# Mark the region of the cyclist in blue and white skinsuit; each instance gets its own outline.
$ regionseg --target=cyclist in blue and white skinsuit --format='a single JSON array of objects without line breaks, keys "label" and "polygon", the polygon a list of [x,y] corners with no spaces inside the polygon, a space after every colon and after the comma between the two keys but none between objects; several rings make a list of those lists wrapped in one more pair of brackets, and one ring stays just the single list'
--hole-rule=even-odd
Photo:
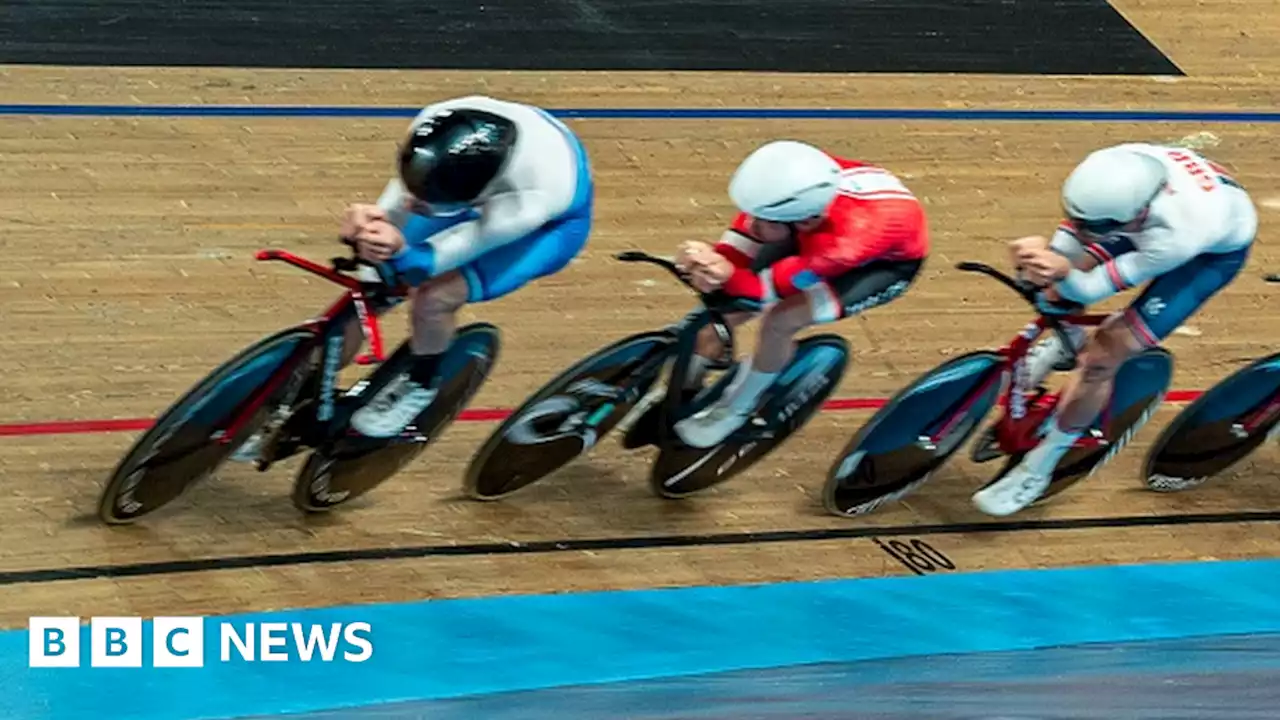
[{"label": "cyclist in blue and white skinsuit", "polygon": [[463,305],[502,298],[538,278],[560,272],[585,247],[592,224],[593,186],[587,155],[581,142],[567,127],[540,108],[479,96],[447,100],[423,109],[412,123],[399,154],[399,176],[391,180],[376,205],[353,204],[346,212],[341,235],[356,242],[359,254],[367,260],[389,262],[404,283],[411,285],[412,371],[394,380],[351,417],[351,427],[368,437],[391,437],[401,431],[435,399],[437,360],[453,340],[456,313]]},{"label": "cyclist in blue and white skinsuit", "polygon": [[[1162,341],[1238,275],[1245,263],[1257,232],[1258,214],[1248,194],[1223,167],[1188,149],[1133,143],[1092,152],[1068,177],[1061,193],[1067,218],[1047,244],[1043,237],[1024,238],[1011,244],[1014,261],[1028,279],[1045,288],[1047,300],[1065,299],[1089,306],[1127,289],[1150,283],[1126,310],[1114,314],[1085,342],[1080,363],[1065,388],[1040,444],[1000,480],[974,495],[975,505],[986,513],[1000,516],[1012,514],[1033,503],[1047,489],[1054,467],[1110,401],[1115,372],[1126,359]],[[1069,356],[1056,335],[1037,348],[1028,365],[1032,385],[1039,384],[1053,366]],[[1083,331],[1072,329],[1077,345],[1083,340]]]}]

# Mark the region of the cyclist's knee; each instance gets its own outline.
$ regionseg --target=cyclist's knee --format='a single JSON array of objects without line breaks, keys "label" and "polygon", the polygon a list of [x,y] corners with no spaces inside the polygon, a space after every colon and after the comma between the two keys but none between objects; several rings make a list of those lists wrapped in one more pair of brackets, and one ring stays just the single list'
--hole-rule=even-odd
[{"label": "cyclist's knee", "polygon": [[1094,383],[1110,381],[1115,375],[1118,369],[1127,359],[1141,350],[1141,346],[1136,343],[1130,330],[1122,320],[1109,320],[1096,330],[1084,347],[1080,364],[1082,376],[1085,382]]},{"label": "cyclist's knee", "polygon": [[1082,380],[1088,384],[1100,383],[1110,381],[1115,375],[1119,362],[1110,351],[1097,345],[1090,343],[1086,348],[1079,364]]},{"label": "cyclist's knee", "polygon": [[413,315],[417,318],[454,315],[468,300],[468,284],[460,273],[453,272],[431,280],[414,288],[412,300]]},{"label": "cyclist's knee", "polygon": [[761,328],[761,335],[776,339],[784,339],[789,338],[807,327],[816,323],[807,296],[800,294],[789,297],[774,305],[767,311],[762,319]]},{"label": "cyclist's knee", "polygon": [[712,358],[717,356],[722,352],[723,346],[713,326],[707,325],[700,330],[697,336],[695,348],[695,353],[703,357]]},{"label": "cyclist's knee", "polygon": [[[699,332],[696,339],[695,352],[702,357],[711,358],[716,358],[723,352],[724,347],[713,325],[705,325]],[[730,328],[735,328],[748,320],[753,316],[749,313],[729,313],[723,318]]]}]

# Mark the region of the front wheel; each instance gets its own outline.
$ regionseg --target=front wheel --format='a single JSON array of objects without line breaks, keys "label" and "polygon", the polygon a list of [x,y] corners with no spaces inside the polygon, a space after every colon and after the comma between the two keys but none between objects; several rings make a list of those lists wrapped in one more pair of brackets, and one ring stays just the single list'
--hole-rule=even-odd
[{"label": "front wheel", "polygon": [[1183,410],[1161,434],[1149,452],[1146,460],[1144,477],[1148,488],[1161,492],[1174,492],[1195,487],[1233,466],[1280,430],[1280,352],[1257,360],[1220,381]]},{"label": "front wheel", "polygon": [[472,460],[464,480],[464,489],[470,497],[480,500],[496,500],[532,484],[561,468],[591,448],[620,422],[656,380],[675,342],[674,336],[665,330],[635,335],[601,349],[576,364],[548,383],[513,412],[491,435]]},{"label": "front wheel", "polygon": [[891,398],[855,435],[830,469],[824,491],[824,505],[833,515],[852,516],[870,513],[884,504],[904,497],[917,489],[969,439],[982,419],[995,404],[1001,387],[1005,359],[996,352],[982,351],[961,356],[944,363],[922,376]]},{"label": "front wheel", "polygon": [[[313,370],[318,348],[313,344],[316,334],[308,328],[293,327],[259,341],[212,371],[157,419],[154,425],[141,436],[116,467],[100,496],[98,515],[107,524],[128,524],[171,503],[197,482],[209,476],[231,453],[257,430],[277,407],[295,397]],[[271,397],[259,402],[249,421],[241,425],[229,442],[222,442],[218,434],[251,403],[257,402],[257,393],[279,373],[289,373],[281,379]]]}]

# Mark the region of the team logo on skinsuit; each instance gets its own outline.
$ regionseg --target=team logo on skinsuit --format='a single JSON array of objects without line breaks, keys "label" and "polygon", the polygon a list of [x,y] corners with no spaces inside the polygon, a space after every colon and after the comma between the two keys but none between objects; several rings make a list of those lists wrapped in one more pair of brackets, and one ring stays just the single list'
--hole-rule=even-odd
[{"label": "team logo on skinsuit", "polygon": [[881,292],[877,294],[846,306],[845,311],[846,316],[853,316],[875,307],[885,304],[902,295],[908,288],[910,284],[908,281],[897,281]]}]

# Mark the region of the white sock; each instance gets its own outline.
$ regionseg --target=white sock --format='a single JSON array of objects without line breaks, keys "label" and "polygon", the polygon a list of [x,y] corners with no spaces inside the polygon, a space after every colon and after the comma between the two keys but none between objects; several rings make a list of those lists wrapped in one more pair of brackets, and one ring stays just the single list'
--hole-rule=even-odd
[{"label": "white sock", "polygon": [[726,388],[726,395],[729,399],[729,406],[740,413],[747,413],[755,409],[760,396],[773,382],[779,373],[765,373],[755,370],[749,360],[745,360],[730,388]]},{"label": "white sock", "polygon": [[1029,452],[1023,461],[1023,466],[1036,475],[1046,476],[1052,473],[1061,459],[1083,433],[1079,431],[1069,432],[1061,430],[1055,418],[1051,423],[1051,429],[1041,441],[1038,446]]},{"label": "white sock", "polygon": [[[1033,388],[1041,384],[1051,371],[1054,365],[1070,356],[1062,345],[1062,339],[1054,332],[1041,343],[1032,349],[1026,360],[1028,373],[1028,388]],[[1072,325],[1067,325],[1066,329],[1077,351],[1083,346],[1085,337],[1083,329]]]},{"label": "white sock", "polygon": [[695,389],[700,387],[703,383],[707,368],[711,361],[709,359],[695,353],[690,359],[686,377],[684,383],[684,389]]}]

